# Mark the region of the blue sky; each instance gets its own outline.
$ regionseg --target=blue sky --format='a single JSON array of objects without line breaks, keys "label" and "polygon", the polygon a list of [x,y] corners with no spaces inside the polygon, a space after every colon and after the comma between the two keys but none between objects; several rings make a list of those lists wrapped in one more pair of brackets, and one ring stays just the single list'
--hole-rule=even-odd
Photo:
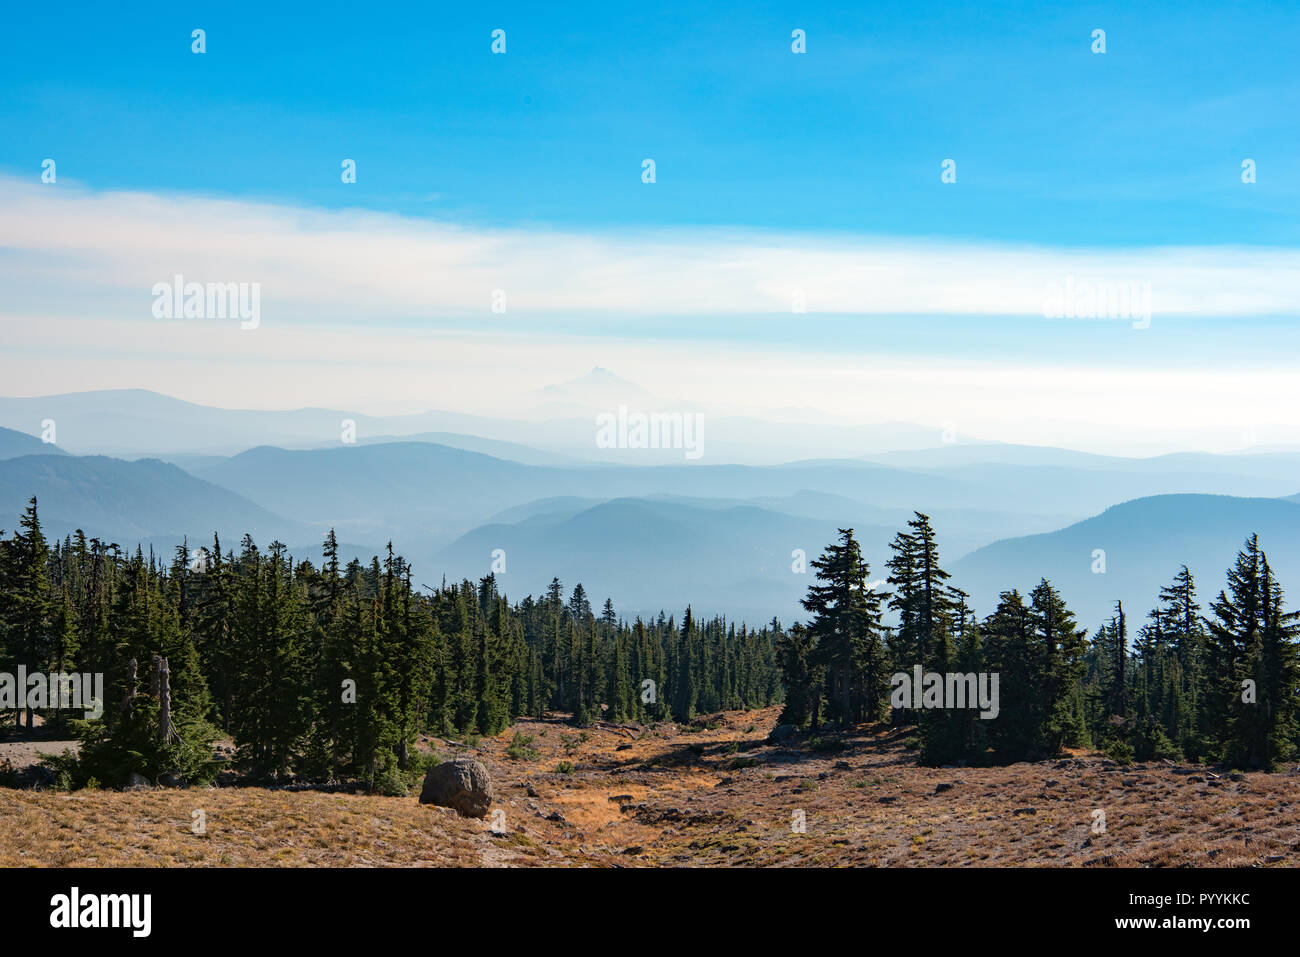
[{"label": "blue sky", "polygon": [[[10,4],[0,17],[0,318],[5,337],[0,373],[15,395],[131,386],[224,406],[448,407],[511,414],[512,395],[604,366],[663,395],[703,398],[755,413],[768,406],[814,407],[857,420],[952,421],[974,435],[1107,449],[1108,436],[1168,429],[1193,446],[1197,430],[1290,426],[1300,345],[1300,99],[1300,10],[1292,3],[869,3],[842,10],[800,4],[399,6],[139,3],[48,8]],[[201,282],[260,282],[263,318],[254,332],[207,322],[165,325],[150,313],[152,287],[179,274]],[[1044,289],[1071,280],[1151,287],[1151,324],[1044,317]],[[509,313],[488,312],[497,289],[510,293]],[[43,159],[57,160],[57,184],[40,183]],[[357,161],[357,183],[339,181],[344,158]],[[506,30],[507,53],[491,53],[492,30]],[[957,183],[940,183],[943,160],[956,161]],[[206,30],[206,54],[191,53],[193,29]],[[807,53],[791,53],[793,29],[806,31]],[[657,182],[641,182],[643,159],[655,159]],[[1245,158],[1257,163],[1257,183],[1240,180]],[[1106,31],[1106,53],[1091,52],[1093,30]]]},{"label": "blue sky", "polygon": [[[59,158],[61,174],[101,188],[175,190],[338,207],[351,205],[478,224],[653,225],[712,224],[1091,245],[1234,243],[1294,244],[1300,176],[1300,82],[1294,69],[1300,14],[1293,4],[1160,3],[1156,4],[916,3],[845,4],[842,11],[801,4],[629,5],[401,5],[381,10],[361,4],[87,4],[81,9],[9,4],[0,48],[0,170],[25,175],[47,156]],[[337,171],[344,156],[358,161],[358,183],[342,190]],[[1247,156],[1258,162],[1259,182],[1244,189],[1239,164]],[[651,190],[640,182],[640,161],[655,158],[659,180]],[[940,162],[957,160],[957,186],[939,184]],[[490,31],[507,30],[507,54],[490,54]],[[207,54],[190,53],[192,28],[207,30]],[[808,54],[791,54],[790,32],[806,30]],[[1089,52],[1094,28],[1106,29],[1107,53]]]}]

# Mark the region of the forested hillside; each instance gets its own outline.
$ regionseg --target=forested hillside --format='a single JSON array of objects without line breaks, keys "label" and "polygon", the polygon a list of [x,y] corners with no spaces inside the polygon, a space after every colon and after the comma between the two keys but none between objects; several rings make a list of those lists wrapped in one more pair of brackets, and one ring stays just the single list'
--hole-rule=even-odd
[{"label": "forested hillside", "polygon": [[[558,579],[542,595],[509,601],[493,576],[423,589],[408,563],[394,552],[344,564],[331,531],[317,564],[274,541],[263,550],[247,535],[236,549],[182,546],[168,561],[78,534],[47,544],[33,498],[12,537],[0,541],[0,672],[103,673],[103,717],[89,722],[44,700],[11,703],[9,721],[65,724],[82,738],[81,754],[60,764],[69,785],[120,784],[133,774],[194,784],[216,773],[211,743],[227,734],[237,746],[236,767],[247,779],[358,783],[370,789],[402,791],[420,767],[414,746],[419,735],[495,735],[521,717],[564,711],[574,723],[689,721],[698,714],[784,704],[784,722],[826,733],[877,720],[913,727],[923,764],[990,763],[1047,758],[1067,747],[1099,747],[1120,760],[1168,757],[1273,769],[1296,751],[1297,613],[1286,611],[1282,589],[1254,535],[1247,540],[1219,594],[1203,606],[1190,570],[1181,568],[1137,627],[1123,607],[1089,639],[1055,586],[1044,579],[1026,595],[1009,589],[982,619],[942,566],[931,520],[920,513],[896,536],[877,582],[850,528],[810,564],[817,575],[803,602],[808,621],[754,630],[693,611],[625,622],[608,599],[597,610],[580,583],[566,596]],[[951,700],[954,675],[992,693],[993,701]],[[927,676],[912,698],[899,695],[900,677]]]},{"label": "forested hillside", "polygon": [[[85,737],[81,761],[70,774],[115,785],[134,772],[153,778],[172,771],[191,781],[211,776],[211,741],[223,732],[234,737],[241,767],[256,778],[359,779],[373,787],[408,770],[416,734],[496,734],[520,716],[569,711],[575,722],[689,720],[699,711],[763,707],[782,699],[773,652],[780,628],[752,630],[692,614],[622,622],[608,601],[596,612],[580,583],[566,599],[557,579],[543,595],[509,603],[492,576],[419,592],[407,563],[391,551],[369,563],[341,564],[333,534],[326,540],[320,565],[289,555],[278,541],[261,550],[247,535],[236,552],[215,541],[200,549],[179,548],[169,562],[78,535],[47,545],[34,499],[13,536],[0,549],[0,615],[3,621],[0,670],[105,673],[103,720],[74,725]],[[158,690],[147,677],[154,655],[169,662],[171,730],[159,735]]]},{"label": "forested hillside", "polygon": [[[920,514],[895,539],[887,563],[889,591],[871,589],[869,568],[850,529],[814,563],[819,580],[803,603],[812,621],[792,627],[777,644],[787,689],[786,719],[796,724],[846,724],[875,720],[917,724],[922,761],[933,764],[1002,762],[1048,758],[1065,747],[1100,747],[1119,759],[1181,758],[1272,769],[1297,751],[1296,695],[1300,685],[1297,645],[1300,613],[1286,611],[1283,591],[1255,534],[1250,535],[1227,574],[1226,586],[1203,607],[1192,572],[1181,566],[1136,627],[1120,603],[1110,621],[1088,638],[1056,587],[1044,578],[1026,596],[1014,589],[1002,592],[995,608],[980,620],[942,565],[929,517]],[[999,699],[988,719],[968,702],[974,687],[950,680],[960,675],[996,677]],[[899,698],[893,677],[918,671],[935,677],[909,701]],[[952,701],[954,688],[961,687],[965,701]],[[897,617],[887,626],[886,611]]]}]

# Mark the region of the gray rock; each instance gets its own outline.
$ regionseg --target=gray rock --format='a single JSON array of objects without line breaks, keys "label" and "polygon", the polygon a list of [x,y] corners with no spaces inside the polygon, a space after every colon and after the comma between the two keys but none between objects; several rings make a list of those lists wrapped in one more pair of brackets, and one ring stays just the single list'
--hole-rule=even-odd
[{"label": "gray rock", "polygon": [[490,807],[493,795],[491,780],[486,767],[479,761],[468,758],[460,758],[434,765],[426,774],[419,798],[420,803],[452,808],[463,816],[480,818],[485,817]]},{"label": "gray rock", "polygon": [[135,772],[131,772],[128,778],[125,790],[141,790],[150,789],[152,786],[151,782],[143,776]]}]

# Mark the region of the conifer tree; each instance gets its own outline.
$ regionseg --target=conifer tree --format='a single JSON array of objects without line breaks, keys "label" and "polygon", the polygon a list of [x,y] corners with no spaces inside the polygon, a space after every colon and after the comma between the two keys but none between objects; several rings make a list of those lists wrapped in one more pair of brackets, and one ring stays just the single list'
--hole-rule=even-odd
[{"label": "conifer tree", "polygon": [[1278,584],[1255,535],[1250,535],[1228,574],[1228,586],[1210,607],[1214,618],[1206,620],[1209,632],[1207,672],[1207,707],[1218,721],[1211,724],[1222,728],[1220,758],[1233,766],[1271,769],[1295,752],[1295,697],[1298,674],[1296,640],[1300,613],[1284,612],[1282,587]]},{"label": "conifer tree", "polygon": [[815,643],[814,661],[826,671],[827,716],[840,726],[881,717],[886,698],[887,680],[881,613],[882,596],[867,587],[869,569],[851,529],[839,529],[839,543],[831,544],[820,557],[809,564],[816,570],[818,583],[810,586],[801,606],[813,616],[808,627]]},{"label": "conifer tree", "polygon": [[[5,542],[0,558],[6,599],[3,609],[4,658],[11,672],[20,664],[31,671],[45,670],[55,646],[52,598],[48,578],[49,549],[40,524],[36,498],[32,497],[20,520],[20,527],[11,540]],[[29,708],[25,712],[28,729],[34,727],[35,712]],[[21,722],[22,709],[15,709],[15,722]]]}]

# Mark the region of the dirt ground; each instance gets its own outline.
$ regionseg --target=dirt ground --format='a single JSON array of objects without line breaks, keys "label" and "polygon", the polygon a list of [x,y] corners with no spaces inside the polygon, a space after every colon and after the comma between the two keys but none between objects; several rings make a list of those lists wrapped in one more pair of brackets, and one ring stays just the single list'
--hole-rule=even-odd
[{"label": "dirt ground", "polygon": [[[487,764],[494,783],[493,813],[479,821],[403,798],[244,788],[61,792],[0,789],[0,865],[585,866],[960,866],[964,865],[1293,866],[1300,864],[1300,774],[1227,774],[1161,762],[1123,766],[1089,753],[1000,768],[921,769],[899,733],[870,728],[842,738],[842,750],[819,750],[806,739],[780,746],[766,742],[779,709],[705,716],[690,726],[572,728],[561,720],[527,721],[474,747],[431,738],[421,743],[442,756],[473,755]],[[35,744],[0,745],[0,761],[15,754]]]}]

